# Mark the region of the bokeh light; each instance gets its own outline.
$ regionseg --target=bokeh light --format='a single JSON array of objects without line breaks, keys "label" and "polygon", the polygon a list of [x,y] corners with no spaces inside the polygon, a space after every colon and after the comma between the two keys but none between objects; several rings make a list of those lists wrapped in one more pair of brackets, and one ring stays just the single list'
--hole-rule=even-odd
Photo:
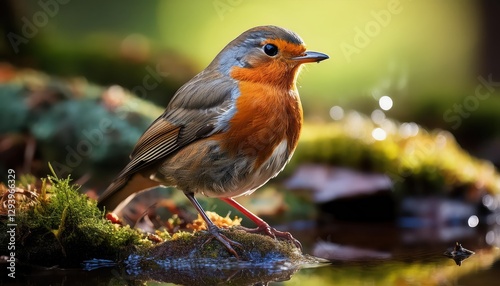
[{"label": "bokeh light", "polygon": [[386,118],[385,114],[382,110],[378,109],[375,109],[371,114],[371,118],[374,123],[379,124],[379,125],[383,123]]},{"label": "bokeh light", "polygon": [[380,141],[382,141],[386,139],[387,135],[386,131],[384,129],[380,128],[375,128],[372,132],[372,136],[375,140]]},{"label": "bokeh light", "polygon": [[475,215],[473,215],[469,217],[468,222],[469,227],[476,227],[479,223],[479,218]]},{"label": "bokeh light", "polygon": [[344,111],[342,107],[338,106],[333,106],[332,108],[331,106],[330,113],[329,111],[330,117],[334,120],[341,120],[344,116]]},{"label": "bokeh light", "polygon": [[393,102],[391,98],[392,97],[386,96],[382,96],[379,100],[379,104],[380,108],[386,111],[391,109],[393,106]]}]

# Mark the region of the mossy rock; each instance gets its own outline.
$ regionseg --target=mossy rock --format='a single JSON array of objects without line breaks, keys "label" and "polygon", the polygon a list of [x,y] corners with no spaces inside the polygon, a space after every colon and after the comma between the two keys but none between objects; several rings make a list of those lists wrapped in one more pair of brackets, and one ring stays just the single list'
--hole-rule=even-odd
[{"label": "mossy rock", "polygon": [[[305,265],[319,263],[319,259],[303,255],[301,251],[291,242],[277,239],[262,235],[249,233],[236,227],[221,229],[222,235],[242,245],[234,248],[238,255],[238,258],[231,253],[207,231],[200,230],[193,232],[176,232],[172,236],[164,232],[158,232],[152,236],[130,227],[115,224],[104,218],[104,212],[98,209],[95,201],[78,192],[78,187],[70,183],[70,179],[61,179],[50,175],[47,180],[42,180],[41,186],[34,184],[32,179],[19,183],[15,190],[17,205],[16,224],[16,258],[23,267],[37,267],[78,268],[85,265],[88,270],[96,268],[114,266],[124,269],[128,280],[155,280],[175,282],[185,282],[217,281],[236,270],[246,274],[234,280],[235,285],[241,285],[242,281],[262,281],[263,277],[269,281],[283,280]],[[7,234],[8,217],[4,216],[0,218],[0,240],[5,246],[10,238]],[[4,197],[10,189],[0,184],[0,197]],[[226,223],[229,217],[220,219]],[[239,218],[232,221],[239,223]],[[6,209],[0,209],[5,214]],[[0,255],[7,255],[0,251]]]},{"label": "mossy rock", "polygon": [[215,285],[224,281],[232,285],[252,285],[263,282],[288,280],[298,269],[314,264],[319,265],[325,262],[325,260],[302,254],[301,250],[288,241],[278,240],[259,234],[253,234],[233,227],[228,229],[223,229],[222,234],[232,240],[241,244],[242,248],[234,247],[240,259],[229,253],[221,243],[211,238],[211,234],[205,231],[198,232],[193,235],[187,233],[183,235],[149,249],[146,253],[130,255],[124,262],[124,266],[128,274],[139,280],[153,280],[165,282],[178,283],[185,285]]},{"label": "mossy rock", "polygon": [[[82,261],[96,257],[114,259],[125,257],[137,247],[144,247],[153,244],[149,241],[145,240],[140,232],[129,227],[117,227],[104,218],[103,212],[98,209],[95,201],[78,192],[78,186],[72,185],[69,179],[61,179],[54,177],[49,177],[46,185],[45,180],[40,188],[30,185],[19,184],[15,189],[16,213],[15,221],[17,225],[16,232],[16,258],[21,262],[46,267],[57,266],[67,268],[79,267]],[[9,222],[7,216],[1,216],[0,221],[0,241],[6,246],[9,239],[6,232]],[[3,197],[9,190],[2,184],[0,191]],[[4,256],[7,249],[0,252]],[[2,213],[6,212],[2,208]]]}]

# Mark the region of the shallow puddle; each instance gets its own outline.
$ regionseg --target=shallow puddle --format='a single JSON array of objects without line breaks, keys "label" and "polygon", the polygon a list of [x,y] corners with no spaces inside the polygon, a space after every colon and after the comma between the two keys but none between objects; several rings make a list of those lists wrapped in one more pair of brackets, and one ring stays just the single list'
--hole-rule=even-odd
[{"label": "shallow puddle", "polygon": [[[299,267],[278,261],[273,265],[254,264],[246,262],[228,261],[224,263],[214,263],[214,261],[185,261],[173,268],[168,266],[173,262],[158,262],[158,267],[151,269],[134,268],[133,257],[129,258],[128,263],[113,267],[104,267],[89,271],[80,270],[40,269],[25,267],[18,267],[16,280],[8,279],[2,274],[2,285],[177,285],[274,285],[452,285],[498,285],[498,273],[500,273],[500,250],[495,245],[495,235],[499,233],[498,229],[486,228],[453,227],[406,229],[387,224],[336,223],[320,227],[309,226],[300,230],[290,230],[304,245],[304,252],[331,261],[327,264],[312,261],[302,263]],[[455,261],[445,256],[445,252],[454,248],[457,241],[465,248],[475,252],[458,266]]]}]

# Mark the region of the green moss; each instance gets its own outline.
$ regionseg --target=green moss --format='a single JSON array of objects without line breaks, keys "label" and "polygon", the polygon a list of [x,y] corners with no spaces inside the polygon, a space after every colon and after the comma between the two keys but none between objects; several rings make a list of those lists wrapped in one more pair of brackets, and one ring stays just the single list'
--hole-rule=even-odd
[{"label": "green moss", "polygon": [[[45,266],[59,265],[65,267],[73,267],[78,265],[84,260],[96,257],[102,258],[115,259],[123,257],[137,247],[151,246],[151,242],[144,239],[142,234],[129,227],[117,227],[103,217],[103,213],[97,207],[95,201],[91,200],[85,195],[78,193],[78,186],[71,185],[69,178],[65,179],[49,176],[48,180],[51,186],[47,188],[45,182],[38,192],[38,197],[34,202],[19,192],[17,196],[16,237],[16,255],[19,260],[27,263]],[[4,244],[8,238],[5,234],[5,229],[2,229],[0,239]],[[26,190],[32,188],[25,185],[19,184],[19,190]],[[7,228],[6,218],[2,218],[1,228]]]},{"label": "green moss", "polygon": [[[438,130],[428,131],[414,123],[404,125],[388,119],[386,128],[387,138],[381,141],[375,140],[371,135],[373,129],[379,127],[368,118],[356,112],[350,112],[343,120],[328,124],[306,125],[297,149],[289,167],[285,168],[285,177],[300,164],[307,163],[319,163],[336,166],[343,166],[359,170],[386,174],[394,181],[396,194],[403,195],[409,193],[434,192],[442,193],[453,192],[479,192],[500,193],[500,177],[491,163],[487,161],[477,159],[470,155],[458,145],[453,136],[449,132]],[[419,132],[409,135],[404,131],[410,127]]]},{"label": "green moss", "polygon": [[[223,259],[232,259],[234,258],[221,243],[211,237],[207,231],[200,231],[193,234],[184,232],[174,235],[173,239],[148,249],[146,257],[153,257],[153,261],[171,259],[180,259],[188,257]],[[270,256],[279,257],[282,259],[300,261],[303,257],[301,251],[288,241],[276,240],[268,236],[258,234],[254,234],[241,230],[236,227],[226,229],[221,229],[222,233],[228,238],[242,245],[239,247],[233,246],[242,261],[258,261]]]},{"label": "green moss", "polygon": [[[46,180],[42,180],[41,187],[35,187],[33,178],[23,178],[22,181],[31,185],[19,184],[16,195],[17,226],[16,233],[16,258],[25,263],[44,266],[77,267],[84,261],[96,258],[114,261],[129,261],[137,256],[136,263],[149,271],[163,269],[164,265],[156,263],[159,261],[187,265],[201,261],[217,264],[221,261],[232,261],[266,265],[279,261],[285,261],[299,266],[305,259],[300,250],[289,242],[232,228],[221,230],[226,237],[242,245],[235,248],[240,260],[236,259],[222,244],[205,231],[189,232],[179,231],[172,235],[165,231],[156,231],[153,241],[164,240],[163,244],[155,244],[147,238],[151,236],[129,227],[116,225],[104,218],[104,213],[98,209],[95,201],[78,192],[78,186],[71,184],[70,178],[62,179],[50,175]],[[0,226],[0,240],[5,246],[8,242],[7,231],[7,218],[3,217]],[[3,186],[0,190],[5,193],[8,189]]]},{"label": "green moss", "polygon": [[[174,282],[175,283],[199,285],[213,285],[218,284],[222,281],[226,281],[228,285],[253,285],[259,281],[268,281],[285,280],[298,269],[306,265],[320,265],[326,261],[305,255],[290,242],[276,239],[258,234],[252,234],[234,227],[220,230],[226,237],[241,244],[241,247],[234,247],[239,259],[230,254],[222,244],[211,237],[207,231],[200,231],[193,234],[185,234],[177,235],[171,240],[151,248],[141,255],[131,255],[124,263],[130,274],[140,279]],[[239,270],[246,275],[225,279],[220,278]]]}]

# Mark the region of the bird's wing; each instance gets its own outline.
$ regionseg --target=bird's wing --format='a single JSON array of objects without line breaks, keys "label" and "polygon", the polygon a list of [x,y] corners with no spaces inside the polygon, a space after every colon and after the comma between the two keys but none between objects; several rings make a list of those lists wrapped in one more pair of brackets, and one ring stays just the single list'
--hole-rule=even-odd
[{"label": "bird's wing", "polygon": [[232,98],[235,94],[237,86],[232,78],[218,74],[201,72],[177,91],[170,103],[162,115],[156,119],[140,138],[131,154],[131,160],[99,198],[99,205],[113,211],[120,203],[138,191],[158,185],[158,184],[138,174],[147,168],[160,162],[166,157],[192,142],[224,130],[224,123],[231,115],[234,110]]},{"label": "bird's wing", "polygon": [[210,78],[202,72],[179,89],[163,114],[155,120],[140,138],[131,154],[131,160],[108,188],[100,197],[100,203],[110,198],[125,187],[134,174],[160,161],[167,156],[194,141],[209,136],[222,130],[218,119],[230,110],[235,84],[232,79],[220,75],[214,78]]}]

